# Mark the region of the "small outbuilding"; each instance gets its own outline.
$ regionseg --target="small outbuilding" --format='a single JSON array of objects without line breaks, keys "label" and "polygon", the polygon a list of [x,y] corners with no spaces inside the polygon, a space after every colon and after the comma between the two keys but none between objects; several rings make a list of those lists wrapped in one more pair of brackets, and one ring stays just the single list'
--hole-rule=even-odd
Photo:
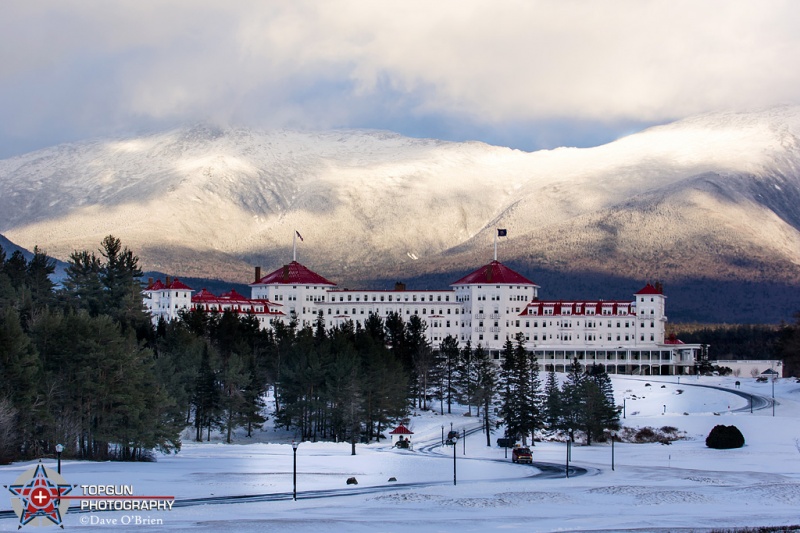
[{"label": "small outbuilding", "polygon": [[410,440],[410,436],[414,434],[408,428],[402,424],[399,425],[399,426],[390,432],[392,445],[396,445],[397,441],[402,439],[405,440]]}]

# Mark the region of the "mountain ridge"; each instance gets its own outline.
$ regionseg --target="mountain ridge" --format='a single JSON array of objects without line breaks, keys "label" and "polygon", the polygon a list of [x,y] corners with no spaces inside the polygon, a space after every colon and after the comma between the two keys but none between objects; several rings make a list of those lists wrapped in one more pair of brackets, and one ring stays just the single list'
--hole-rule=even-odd
[{"label": "mountain ridge", "polygon": [[[260,131],[199,125],[144,136],[101,139],[58,146],[0,161],[0,233],[29,248],[35,245],[64,260],[73,249],[93,249],[110,232],[138,252],[145,269],[201,278],[249,281],[254,264],[275,269],[291,258],[291,239],[296,229],[305,237],[299,248],[300,260],[330,278],[353,286],[373,280],[438,278],[438,274],[474,269],[490,260],[495,227],[507,228],[509,239],[502,239],[500,259],[518,265],[534,281],[537,270],[558,273],[569,279],[584,273],[643,281],[661,279],[669,286],[692,285],[698,281],[776,284],[790,288],[800,286],[800,107],[780,107],[757,112],[707,114],[648,129],[594,149],[563,148],[529,153],[477,142],[460,143],[404,137],[391,132],[351,130],[320,132]],[[788,301],[780,312],[791,314]]]}]

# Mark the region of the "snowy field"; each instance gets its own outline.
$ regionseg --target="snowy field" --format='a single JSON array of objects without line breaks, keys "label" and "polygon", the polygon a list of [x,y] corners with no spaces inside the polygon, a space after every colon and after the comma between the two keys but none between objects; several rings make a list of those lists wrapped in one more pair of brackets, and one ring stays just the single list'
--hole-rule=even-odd
[{"label": "snowy field", "polygon": [[[800,384],[793,379],[778,380],[774,387],[777,402],[774,418],[771,407],[750,413],[747,400],[730,392],[697,386],[708,385],[732,389],[737,378],[656,377],[613,379],[617,401],[626,405],[625,427],[672,426],[686,432],[687,438],[670,445],[619,443],[614,446],[615,471],[611,469],[611,445],[573,446],[570,466],[579,467],[567,480],[562,471],[513,464],[495,444],[489,448],[482,433],[471,434],[456,446],[457,486],[453,485],[453,447],[440,447],[442,427],[472,430],[478,422],[460,413],[442,416],[428,411],[411,418],[413,451],[397,450],[386,444],[358,445],[355,457],[347,444],[300,442],[297,452],[297,501],[292,501],[292,461],[291,434],[268,428],[251,439],[237,436],[237,444],[185,442],[180,454],[158,457],[157,463],[102,463],[63,461],[62,474],[70,484],[132,485],[136,495],[172,495],[176,503],[171,511],[68,513],[64,518],[64,529],[94,531],[137,531],[163,529],[178,531],[364,532],[607,531],[705,531],[715,528],[800,524]],[[716,424],[736,425],[746,437],[746,447],[733,450],[707,449],[703,439]],[[535,462],[563,465],[567,454],[564,443],[537,443],[533,449]],[[8,485],[36,462],[0,466],[1,484]],[[741,391],[771,398],[772,383],[757,383],[750,377],[741,379]],[[19,520],[5,513],[0,530],[17,531]],[[10,494],[0,500],[0,509],[11,509]],[[233,502],[224,496],[263,495]],[[350,476],[357,477],[358,485],[345,485]],[[48,459],[44,463],[55,468],[55,461]]]}]

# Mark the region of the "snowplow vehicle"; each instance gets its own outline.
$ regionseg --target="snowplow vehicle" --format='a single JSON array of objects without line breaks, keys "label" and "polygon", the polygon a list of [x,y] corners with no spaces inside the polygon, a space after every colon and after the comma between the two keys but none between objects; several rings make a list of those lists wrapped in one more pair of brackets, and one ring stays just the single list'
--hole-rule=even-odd
[{"label": "snowplow vehicle", "polygon": [[517,447],[512,450],[512,463],[525,463],[532,464],[532,453],[529,448],[521,447]]}]

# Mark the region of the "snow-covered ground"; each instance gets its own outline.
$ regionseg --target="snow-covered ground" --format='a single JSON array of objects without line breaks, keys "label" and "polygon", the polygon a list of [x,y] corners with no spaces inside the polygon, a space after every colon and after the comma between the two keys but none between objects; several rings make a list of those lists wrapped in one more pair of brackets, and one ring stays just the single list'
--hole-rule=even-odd
[{"label": "snow-covered ground", "polygon": [[[485,436],[474,432],[455,448],[458,485],[453,485],[453,447],[440,447],[442,426],[468,430],[477,426],[476,419],[457,414],[442,416],[428,411],[411,418],[414,451],[399,451],[386,444],[357,445],[357,455],[351,455],[349,444],[301,442],[297,450],[297,501],[292,501],[292,460],[291,435],[270,429],[258,433],[254,439],[238,438],[236,444],[185,442],[180,454],[159,457],[156,463],[100,463],[63,461],[63,475],[70,484],[132,485],[136,495],[174,495],[177,501],[172,511],[69,513],[64,517],[64,528],[97,531],[134,531],[154,529],[217,531],[326,532],[571,531],[667,531],[800,524],[800,385],[793,379],[778,380],[774,388],[778,406],[750,413],[746,400],[731,393],[694,385],[721,386],[733,390],[735,378],[647,377],[612,379],[620,405],[625,396],[626,427],[678,427],[688,438],[669,445],[620,443],[615,444],[615,471],[611,470],[611,445],[573,446],[571,465],[586,469],[586,473],[568,478],[504,459],[504,449],[486,446]],[[736,425],[746,437],[746,447],[733,450],[707,449],[703,439],[716,424]],[[563,465],[566,445],[557,442],[535,444],[534,461]],[[233,495],[267,495],[259,501],[224,503],[217,499],[205,504],[179,507],[183,500]],[[748,378],[740,378],[742,391],[770,397],[773,385]],[[2,484],[10,484],[34,462],[0,467]],[[2,518],[0,530],[18,530],[17,518]],[[119,519],[115,525],[92,524],[100,520]],[[346,478],[356,476],[359,485],[346,485]],[[0,504],[1,509],[11,509],[9,496]]]}]

